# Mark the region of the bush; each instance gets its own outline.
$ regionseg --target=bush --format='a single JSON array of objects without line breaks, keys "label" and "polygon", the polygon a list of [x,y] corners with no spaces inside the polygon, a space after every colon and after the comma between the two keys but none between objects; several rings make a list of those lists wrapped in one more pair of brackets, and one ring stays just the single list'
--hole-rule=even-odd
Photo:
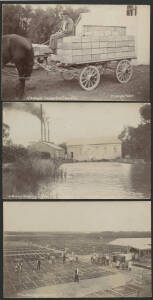
[{"label": "bush", "polygon": [[49,178],[52,180],[58,176],[59,176],[58,166],[60,165],[59,161],[54,161],[50,159],[43,159],[39,157],[39,154],[35,153],[35,155],[28,152],[29,153],[24,154],[14,161],[13,166],[7,168],[7,169],[3,174],[3,192],[4,198],[17,195],[15,196],[21,195],[21,197],[27,195],[32,194],[36,195],[37,191],[39,187],[40,181],[47,179],[45,178]]},{"label": "bush", "polygon": [[7,146],[3,146],[3,154],[2,152],[3,158],[3,162],[6,163],[13,162],[21,158],[27,158],[28,154],[28,150],[24,147],[19,145],[9,145]]}]

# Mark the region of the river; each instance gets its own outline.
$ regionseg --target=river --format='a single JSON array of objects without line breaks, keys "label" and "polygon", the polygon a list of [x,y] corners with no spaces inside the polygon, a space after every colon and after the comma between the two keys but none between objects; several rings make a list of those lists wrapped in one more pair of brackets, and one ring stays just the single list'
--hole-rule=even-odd
[{"label": "river", "polygon": [[79,163],[71,163],[63,164],[60,168],[62,171],[63,176],[57,180],[53,181],[48,180],[40,184],[37,196],[42,199],[148,199],[150,196],[150,168],[149,164],[133,164],[113,162],[83,162]]}]

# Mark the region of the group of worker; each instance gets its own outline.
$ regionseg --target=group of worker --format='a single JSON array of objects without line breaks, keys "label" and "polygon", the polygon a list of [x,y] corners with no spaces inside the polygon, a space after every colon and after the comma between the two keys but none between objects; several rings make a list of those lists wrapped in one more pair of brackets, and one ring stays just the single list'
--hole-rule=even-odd
[{"label": "group of worker", "polygon": [[133,270],[132,269],[132,261],[130,260],[127,262],[123,261],[122,263],[120,260],[117,260],[115,264],[117,265],[115,265],[117,269],[122,269],[123,270],[127,269],[129,271]]},{"label": "group of worker", "polygon": [[95,255],[92,255],[90,259],[92,264],[93,264],[93,263],[102,265],[107,266],[115,267],[117,269],[123,269],[121,270],[128,269],[130,272],[132,269],[132,262],[131,260],[127,261],[122,261],[119,259],[115,259],[115,260],[111,257],[109,255],[101,256],[96,255],[98,254],[93,254]]},{"label": "group of worker", "polygon": [[23,262],[21,261],[22,262],[18,262],[15,267],[15,272],[18,273],[22,272],[23,266]]},{"label": "group of worker", "polygon": [[[23,270],[23,263],[21,260],[19,263],[18,261],[15,267],[15,272],[17,273],[21,273]],[[36,263],[36,270],[39,271],[40,271],[41,266],[41,262],[39,258]],[[33,264],[34,270],[35,268],[35,260]]]},{"label": "group of worker", "polygon": [[64,265],[66,261],[67,258],[69,262],[74,263],[72,262],[78,263],[79,261],[79,260],[78,256],[74,256],[73,252],[71,255],[72,256],[66,256],[66,255],[65,251],[62,256],[62,260]]}]

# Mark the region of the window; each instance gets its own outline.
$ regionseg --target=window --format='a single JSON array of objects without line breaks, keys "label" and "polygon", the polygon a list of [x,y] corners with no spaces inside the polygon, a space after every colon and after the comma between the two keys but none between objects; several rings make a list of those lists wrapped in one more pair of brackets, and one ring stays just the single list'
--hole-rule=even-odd
[{"label": "window", "polygon": [[40,155],[41,153],[41,158],[44,159],[50,159],[51,157],[50,153],[48,152],[41,152]]},{"label": "window", "polygon": [[135,5],[127,5],[127,16],[136,16],[137,14],[137,6]]}]

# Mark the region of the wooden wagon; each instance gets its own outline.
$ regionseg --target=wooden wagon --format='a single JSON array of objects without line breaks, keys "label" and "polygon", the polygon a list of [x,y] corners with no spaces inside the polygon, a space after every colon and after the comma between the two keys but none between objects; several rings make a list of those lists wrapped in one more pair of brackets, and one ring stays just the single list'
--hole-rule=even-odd
[{"label": "wooden wagon", "polygon": [[114,72],[117,80],[121,83],[127,83],[131,79],[133,71],[131,63],[131,59],[136,59],[135,50],[135,41],[134,36],[126,36],[126,27],[112,26],[85,26],[84,31],[81,36],[70,36],[59,39],[57,45],[57,53],[55,56],[50,54],[49,48],[46,48],[44,58],[46,57],[47,64],[41,64],[40,58],[44,55],[37,55],[37,63],[48,71],[55,71],[60,72],[65,80],[71,80],[74,78],[78,80],[80,85],[84,90],[89,91],[93,90],[99,85],[101,77],[107,69],[108,69]]}]

